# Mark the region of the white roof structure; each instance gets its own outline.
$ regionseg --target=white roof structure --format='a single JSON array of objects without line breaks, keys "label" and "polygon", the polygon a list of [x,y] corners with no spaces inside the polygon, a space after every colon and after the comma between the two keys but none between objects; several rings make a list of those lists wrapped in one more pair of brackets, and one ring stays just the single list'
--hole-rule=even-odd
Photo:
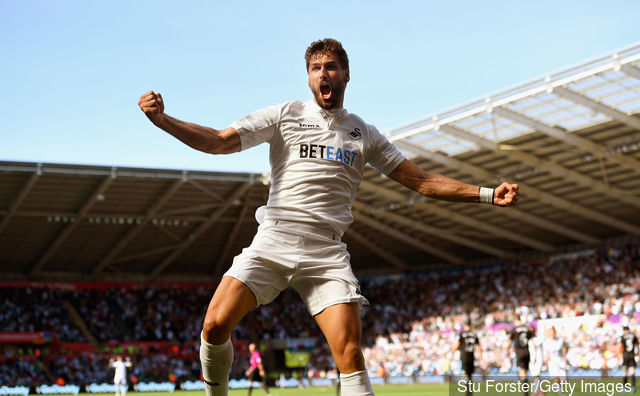
[{"label": "white roof structure", "polygon": [[[520,183],[521,199],[518,207],[506,209],[430,201],[404,191],[387,180],[369,173],[357,206],[363,217],[375,217],[394,233],[413,238],[449,254],[458,254],[459,261],[468,261],[467,248],[496,258],[529,257],[534,252],[545,255],[564,250],[600,246],[617,237],[619,241],[636,241],[640,233],[640,86],[640,43],[633,46],[494,94],[389,131],[385,135],[424,169],[481,185],[495,185],[504,180]],[[446,262],[454,259],[443,254],[435,254]]]},{"label": "white roof structure", "polygon": [[[423,169],[477,185],[494,186],[505,180],[520,184],[521,199],[515,208],[431,201],[367,168],[354,205],[355,222],[345,235],[356,274],[399,272],[527,259],[583,249],[640,242],[640,48],[639,44],[389,131],[386,135]],[[230,264],[232,257],[250,242],[257,226],[252,213],[266,201],[268,180],[257,174],[224,173],[5,162],[0,162],[0,280],[47,279],[173,281],[180,280],[216,281]]]}]

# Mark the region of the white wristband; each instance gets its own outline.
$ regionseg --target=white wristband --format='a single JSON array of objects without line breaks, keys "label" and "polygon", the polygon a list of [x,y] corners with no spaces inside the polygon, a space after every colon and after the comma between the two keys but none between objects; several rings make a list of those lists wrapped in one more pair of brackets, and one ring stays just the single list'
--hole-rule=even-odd
[{"label": "white wristband", "polygon": [[494,189],[490,188],[482,187],[480,187],[479,194],[479,201],[480,203],[493,204],[494,193]]}]

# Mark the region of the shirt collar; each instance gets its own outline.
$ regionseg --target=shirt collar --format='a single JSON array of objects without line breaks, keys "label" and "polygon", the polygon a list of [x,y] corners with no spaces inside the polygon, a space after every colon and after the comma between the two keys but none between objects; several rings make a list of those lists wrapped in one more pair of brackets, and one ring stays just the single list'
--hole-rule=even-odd
[{"label": "shirt collar", "polygon": [[321,107],[315,102],[316,101],[312,99],[308,101],[307,100],[306,104],[309,108],[321,114],[325,115],[330,118],[339,118],[344,116],[348,114],[347,110],[343,107],[338,109],[332,109],[328,110]]}]

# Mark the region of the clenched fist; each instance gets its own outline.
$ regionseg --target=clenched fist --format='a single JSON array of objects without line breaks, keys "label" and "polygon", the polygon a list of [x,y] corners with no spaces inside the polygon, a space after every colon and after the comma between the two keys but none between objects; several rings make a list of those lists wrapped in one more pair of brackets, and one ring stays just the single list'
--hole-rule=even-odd
[{"label": "clenched fist", "polygon": [[501,185],[494,190],[494,197],[493,204],[499,206],[507,207],[508,206],[515,206],[518,200],[519,196],[518,188],[518,184],[511,184],[504,181]]},{"label": "clenched fist", "polygon": [[151,121],[155,123],[161,119],[164,113],[164,103],[162,97],[160,93],[154,93],[153,91],[149,91],[141,96],[138,103],[140,108]]}]

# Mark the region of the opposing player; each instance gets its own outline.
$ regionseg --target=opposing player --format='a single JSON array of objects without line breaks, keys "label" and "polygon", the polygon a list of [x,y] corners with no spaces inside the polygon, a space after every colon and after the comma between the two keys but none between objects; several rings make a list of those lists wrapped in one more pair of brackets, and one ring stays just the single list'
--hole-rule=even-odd
[{"label": "opposing player", "polygon": [[633,334],[628,326],[623,326],[623,333],[621,337],[622,363],[623,367],[624,383],[626,385],[628,381],[628,377],[631,377],[632,392],[635,392],[635,373],[636,361],[635,359],[638,352],[638,339],[635,334]]},{"label": "opposing player", "polygon": [[305,54],[308,82],[314,98],[310,102],[294,101],[273,105],[250,114],[225,129],[218,130],[178,120],[166,114],[162,95],[151,91],[141,96],[139,107],[154,124],[193,148],[211,154],[226,154],[248,149],[265,142],[270,144],[271,182],[268,204],[257,212],[260,225],[252,244],[236,257],[217,288],[207,310],[202,331],[200,355],[208,396],[227,395],[229,369],[233,358],[230,334],[239,321],[255,306],[269,303],[289,285],[296,289],[327,340],[340,373],[341,393],[348,396],[373,395],[360,345],[361,337],[360,307],[368,301],[361,295],[358,282],[352,272],[345,244],[341,243],[341,237],[353,220],[351,209],[367,162],[392,179],[428,197],[450,201],[492,203],[499,206],[512,206],[518,199],[518,185],[505,182],[495,189],[470,185],[439,175],[422,171],[404,156],[373,126],[343,108],[344,94],[350,75],[348,57],[341,44],[332,38],[311,43]]},{"label": "opposing player", "polygon": [[271,396],[265,375],[265,372],[260,352],[256,348],[256,343],[249,343],[250,361],[250,367],[245,373],[248,379],[248,395],[251,396],[253,388],[253,383],[257,382],[261,383],[263,388],[268,396]]},{"label": "opposing player", "polygon": [[557,329],[555,327],[551,327],[548,331],[547,337],[543,343],[543,349],[550,377],[553,378],[554,382],[563,383],[567,381],[567,371],[568,367],[567,356],[568,347],[564,340],[559,337],[557,333]]},{"label": "opposing player", "polygon": [[123,362],[122,356],[118,356],[115,360],[112,357],[109,361],[109,366],[115,369],[114,378],[115,396],[125,396],[128,388],[127,383],[127,368],[132,367],[131,359],[128,356]]},{"label": "opposing player", "polygon": [[472,395],[470,383],[472,382],[472,377],[475,370],[475,353],[477,348],[478,356],[482,357],[482,349],[477,334],[472,330],[471,326],[468,322],[464,327],[464,331],[460,333],[458,342],[455,349],[459,350],[463,373],[468,382],[466,395]]},{"label": "opposing player", "polygon": [[532,389],[536,390],[534,396],[542,395],[544,393],[538,389],[540,389],[540,376],[544,361],[543,347],[544,337],[538,335],[535,327],[530,326],[530,330],[534,337],[529,340],[529,353],[531,358],[529,368],[533,382]]},{"label": "opposing player", "polygon": [[[527,372],[530,363],[529,340],[533,337],[533,333],[528,326],[524,325],[518,317],[514,321],[515,327],[511,330],[510,337],[514,346],[517,362],[519,380],[523,383],[528,383]],[[525,390],[524,395],[528,396],[529,392]]]}]

